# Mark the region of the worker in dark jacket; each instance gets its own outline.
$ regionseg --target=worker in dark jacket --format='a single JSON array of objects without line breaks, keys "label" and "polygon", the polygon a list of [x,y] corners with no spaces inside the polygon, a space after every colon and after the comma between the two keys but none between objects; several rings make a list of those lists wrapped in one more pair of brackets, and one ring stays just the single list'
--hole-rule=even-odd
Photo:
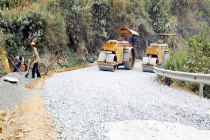
[{"label": "worker in dark jacket", "polygon": [[134,49],[134,46],[136,51],[137,42],[134,34],[131,39],[131,45]]}]

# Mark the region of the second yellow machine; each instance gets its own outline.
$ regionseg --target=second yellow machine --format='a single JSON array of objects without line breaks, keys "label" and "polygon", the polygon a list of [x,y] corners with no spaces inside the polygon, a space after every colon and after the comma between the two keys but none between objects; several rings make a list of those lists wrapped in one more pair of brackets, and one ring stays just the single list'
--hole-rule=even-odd
[{"label": "second yellow machine", "polygon": [[[159,35],[160,36],[160,40],[159,38],[158,43],[152,43],[147,47],[146,52],[147,57],[143,57],[142,66],[142,71],[145,72],[154,72],[153,69],[154,66],[161,68],[165,68],[164,67],[170,56],[170,52],[172,51],[172,47],[171,49],[168,44],[168,40],[169,36],[174,37],[172,36],[176,36],[176,34],[172,34],[162,33],[157,35]],[[161,39],[163,38],[164,40]]]},{"label": "second yellow machine", "polygon": [[[135,52],[133,47],[130,42],[126,41],[125,42],[125,38],[120,36],[118,40],[111,40],[107,41],[102,50],[101,50],[97,61],[99,69],[102,70],[112,71],[114,72],[120,65],[124,65],[125,68],[130,70],[133,69],[135,62]],[[121,28],[116,31],[117,33],[121,33],[121,36],[124,34],[128,34],[135,35],[139,36],[140,35],[136,32],[132,30],[125,28]]]}]

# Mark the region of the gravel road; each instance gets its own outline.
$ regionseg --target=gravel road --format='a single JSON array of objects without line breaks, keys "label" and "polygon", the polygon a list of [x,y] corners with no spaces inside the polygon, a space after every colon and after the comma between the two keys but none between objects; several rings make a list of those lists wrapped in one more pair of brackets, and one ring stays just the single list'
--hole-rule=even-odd
[{"label": "gravel road", "polygon": [[[158,84],[155,80],[156,74],[154,73],[143,73],[141,69],[141,63],[136,63],[134,69],[135,70],[125,70],[122,66],[114,72],[100,71],[97,66],[90,67],[73,71],[60,73],[52,76],[50,79],[46,80],[43,90],[42,96],[47,106],[52,112],[54,115],[52,119],[54,120],[56,125],[59,129],[59,134],[58,139],[77,140],[98,140],[111,139],[108,135],[110,129],[107,123],[137,120],[152,120],[160,122],[164,122],[177,123],[200,130],[210,130],[210,100],[205,99],[181,90],[171,88],[167,86]],[[157,140],[154,136],[152,139]]]}]

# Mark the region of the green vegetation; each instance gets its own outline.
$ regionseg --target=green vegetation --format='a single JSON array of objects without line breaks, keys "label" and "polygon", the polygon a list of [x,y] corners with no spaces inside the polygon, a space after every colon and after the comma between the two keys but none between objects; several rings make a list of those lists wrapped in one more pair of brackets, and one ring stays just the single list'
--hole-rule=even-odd
[{"label": "green vegetation", "polygon": [[[209,63],[209,41],[210,7],[210,1],[208,0],[159,0],[71,0],[12,0],[0,0],[0,11],[1,47],[5,48],[10,59],[17,55],[23,55],[27,60],[32,53],[29,47],[31,41],[35,41],[39,52],[42,57],[50,56],[49,61],[58,53],[62,52],[62,58],[56,67],[52,67],[51,69],[66,67],[67,68],[82,65],[88,62],[94,62],[97,58],[99,51],[107,40],[114,39],[119,37],[115,30],[122,27],[127,27],[139,32],[140,36],[137,40],[138,44],[137,49],[138,57],[142,58],[148,44],[153,41],[152,34],[162,32],[178,34],[178,44],[174,53],[171,53],[171,59],[166,65],[167,69],[191,72],[203,72],[208,73],[210,68]],[[0,76],[6,73],[2,65],[2,58],[0,58]],[[164,80],[170,84],[177,81],[169,79]],[[186,83],[185,85],[191,88],[192,86]]]},{"label": "green vegetation", "polygon": [[76,67],[82,65],[86,63],[81,57],[76,57],[76,56],[73,52],[69,51],[64,51],[63,56],[65,59],[63,59],[63,61],[59,63],[58,64],[59,67],[68,68]]},{"label": "green vegetation", "polygon": [[159,33],[160,32],[174,32],[178,31],[179,35],[181,35],[184,39],[188,34],[193,35],[200,32],[202,28],[200,27],[200,23],[204,21],[207,21],[209,25],[210,21],[209,17],[210,11],[210,5],[209,7],[210,1],[208,0],[199,1],[197,0],[178,0],[180,1],[174,0],[146,0],[146,8],[149,14],[152,21],[152,25],[155,32]]},{"label": "green vegetation", "polygon": [[17,18],[19,17],[14,17],[12,18],[4,16],[1,21],[0,25],[6,35],[6,48],[7,52],[10,52],[10,56],[13,58],[18,54],[23,54],[27,56],[28,56],[27,52],[29,52],[30,46],[29,48],[30,42],[35,41],[35,42],[40,41],[43,36],[44,36],[46,23],[47,22],[46,19],[49,18],[45,13],[41,12],[37,12],[29,11],[27,15]]},{"label": "green vegetation", "polygon": [[[40,55],[45,56],[45,54],[50,54],[52,56],[62,52],[63,56],[61,61],[58,65],[61,67],[72,67],[80,65],[86,62],[93,62],[96,58],[100,49],[102,48],[104,43],[110,38],[118,38],[119,35],[115,33],[116,28],[127,27],[136,30],[141,27],[147,32],[152,32],[148,24],[149,16],[145,8],[144,9],[145,1],[143,0],[136,0],[132,1],[126,0],[68,0],[64,1],[60,0],[20,0],[16,1],[9,0],[5,1],[0,1],[1,8],[0,15],[1,20],[0,23],[0,27],[5,35],[5,48],[8,54],[8,58],[12,59],[17,55],[23,55],[27,61],[32,53],[29,46],[31,41],[35,41]],[[81,58],[78,54],[81,50],[77,48],[85,48],[86,52]]]},{"label": "green vegetation", "polygon": [[[210,71],[210,64],[207,62],[210,62],[210,39],[209,41],[210,35],[210,28],[207,23],[202,23],[203,30],[202,31],[199,35],[196,34],[192,36],[188,36],[186,41],[183,43],[180,42],[181,46],[180,45],[178,51],[171,53],[170,59],[167,63],[165,67],[166,69],[170,69],[176,71],[181,71],[197,73],[199,72],[208,74]],[[185,85],[188,88],[194,91],[198,91],[198,84],[197,84],[186,82]],[[204,93],[204,97],[210,98],[209,86],[205,86]],[[171,80],[170,82],[166,83],[169,85],[173,83]],[[175,79],[174,82],[176,82]]]},{"label": "green vegetation", "polygon": [[[209,13],[210,15],[210,1],[208,0],[199,1],[195,0],[179,0],[181,1],[173,0],[146,0],[146,7],[152,21],[152,26],[154,31],[158,33],[161,32],[172,32],[170,33],[176,32],[178,35],[179,41],[175,52],[171,53],[170,59],[166,64],[165,68],[177,71],[194,72],[200,72],[209,73],[210,68],[209,61],[210,60],[209,55],[209,28],[208,24],[210,24]],[[193,91],[198,91],[198,85],[193,83],[185,82],[182,84]],[[169,85],[178,81],[168,78],[160,77],[159,79],[164,82]],[[204,91],[204,96],[208,98],[210,97],[210,90],[209,86],[205,86]]]},{"label": "green vegetation", "polygon": [[205,28],[204,29],[199,35],[195,34],[194,36],[189,36],[187,41],[186,42],[186,47],[188,47],[188,52],[186,56],[185,61],[186,71],[193,72],[200,72],[209,73],[210,71],[210,64],[207,62],[210,62],[210,39],[209,41],[210,35],[210,27],[205,23],[201,25]]},{"label": "green vegetation", "polygon": [[168,69],[176,71],[186,71],[184,64],[185,64],[185,60],[187,53],[187,49],[184,45],[184,44],[183,40],[180,40],[176,51],[170,53],[170,57],[169,62],[168,60],[165,66],[165,69]]},{"label": "green vegetation", "polygon": [[196,34],[192,36],[188,36],[187,40],[183,43],[182,44],[181,40],[177,51],[173,53],[171,53],[170,59],[167,63],[165,67],[167,69],[175,70],[176,71],[180,71],[193,72],[195,73],[200,72],[209,73],[210,71],[210,64],[208,63],[210,60],[210,42],[209,37],[210,39],[210,32],[209,34],[210,28],[209,30],[210,27],[206,24],[208,23],[204,23],[202,24],[203,30],[199,35]]}]

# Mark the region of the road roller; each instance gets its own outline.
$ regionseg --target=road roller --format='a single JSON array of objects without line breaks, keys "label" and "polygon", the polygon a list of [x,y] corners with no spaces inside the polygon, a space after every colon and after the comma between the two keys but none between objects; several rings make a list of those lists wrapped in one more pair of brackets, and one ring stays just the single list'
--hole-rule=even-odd
[{"label": "road roller", "polygon": [[153,72],[153,67],[155,66],[160,68],[164,68],[165,65],[168,59],[169,59],[170,53],[172,50],[172,48],[169,48],[168,44],[167,44],[169,36],[176,36],[176,34],[171,34],[164,33],[160,34],[156,34],[160,36],[160,40],[159,38],[158,43],[151,43],[150,46],[147,47],[146,52],[147,57],[143,57],[142,64],[142,71],[145,72]]},{"label": "road roller", "polygon": [[137,32],[127,28],[121,28],[117,30],[116,31],[116,32],[121,34],[118,40],[110,40],[106,42],[103,48],[100,52],[97,62],[98,66],[100,70],[108,71],[112,71],[114,72],[120,65],[124,65],[125,69],[132,70],[135,64],[135,52],[133,47],[130,41],[126,41],[124,36],[127,34],[139,36],[139,35]]}]

